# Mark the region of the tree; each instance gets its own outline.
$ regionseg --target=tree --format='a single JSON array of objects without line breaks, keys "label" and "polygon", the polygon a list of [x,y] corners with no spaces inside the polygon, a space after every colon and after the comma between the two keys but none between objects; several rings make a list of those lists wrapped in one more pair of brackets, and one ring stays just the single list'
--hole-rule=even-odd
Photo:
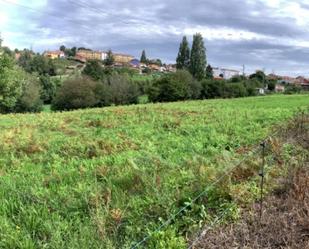
[{"label": "tree", "polygon": [[107,66],[112,66],[114,63],[114,58],[113,54],[111,50],[110,49],[107,53],[107,57],[104,61],[104,64]]},{"label": "tree", "polygon": [[0,56],[0,113],[35,111],[39,111],[41,109],[42,103],[40,99],[40,88],[36,78],[28,74],[23,70],[15,65],[14,60],[5,54],[2,56]]},{"label": "tree", "polygon": [[66,51],[66,47],[63,45],[61,45],[59,49],[61,51],[65,52]]},{"label": "tree", "polygon": [[137,85],[130,81],[129,77],[123,74],[123,75],[119,74],[115,74],[111,76],[110,76],[106,82],[104,83],[108,86],[104,88],[107,90],[109,96],[107,97],[106,93],[103,95],[106,97],[111,101],[109,102],[116,105],[133,104],[137,103],[140,92]]},{"label": "tree", "polygon": [[99,80],[103,80],[104,78],[104,70],[102,66],[100,61],[96,60],[91,60],[87,62],[85,67],[83,71],[83,75],[84,74],[90,77],[94,80],[98,81]]},{"label": "tree", "polygon": [[257,71],[256,72],[256,73],[250,75],[249,78],[250,79],[255,79],[260,82],[263,86],[264,88],[265,86],[268,82],[266,76],[266,75],[263,71],[259,70]]},{"label": "tree", "polygon": [[41,99],[41,87],[38,81],[34,76],[24,73],[24,81],[22,90],[22,94],[18,100],[14,109],[15,112],[25,113],[26,112],[39,112],[41,111],[43,106],[43,102]]},{"label": "tree", "polygon": [[33,52],[29,50],[26,49],[21,52],[21,55],[18,61],[18,65],[22,67],[25,71],[29,72],[31,71],[30,64],[33,54]]},{"label": "tree", "polygon": [[61,80],[57,78],[52,78],[49,76],[42,76],[40,77],[41,93],[41,98],[44,102],[46,104],[51,104],[56,94],[56,92],[58,88],[61,84]]},{"label": "tree", "polygon": [[191,73],[196,79],[201,80],[205,77],[205,71],[207,62],[206,59],[206,51],[202,35],[198,32],[193,38],[193,42],[191,51],[190,66],[190,71]]},{"label": "tree", "polygon": [[52,110],[71,110],[75,109],[93,107],[99,104],[99,98],[97,94],[98,84],[101,84],[86,78],[76,78],[78,79],[73,79],[65,81],[61,87],[57,90],[57,94],[52,104]]},{"label": "tree", "polygon": [[152,88],[149,89],[149,93],[151,101],[157,102],[176,101],[190,99],[194,99],[199,98],[201,90],[200,83],[196,81],[188,71],[182,70],[178,70],[176,73],[170,74],[162,77],[155,81]]},{"label": "tree", "polygon": [[140,61],[142,63],[146,63],[149,61],[147,59],[145,50],[143,50],[142,53]]},{"label": "tree", "polygon": [[213,73],[213,67],[212,69],[211,65],[208,65],[206,68],[206,79],[213,79],[214,78]]},{"label": "tree", "polygon": [[176,60],[177,64],[176,63],[176,68],[180,70],[187,69],[189,69],[190,65],[190,50],[188,42],[186,36],[184,36],[182,41],[180,45],[178,55]]},{"label": "tree", "polygon": [[5,53],[4,55],[0,55],[0,113],[5,113],[13,111],[13,110],[16,105],[17,101],[20,97],[22,94],[22,77],[21,70],[16,70],[14,67],[14,60],[7,55]]},{"label": "tree", "polygon": [[72,57],[76,56],[77,50],[77,49],[78,48],[75,47],[71,48],[71,55]]},{"label": "tree", "polygon": [[26,50],[21,53],[21,57],[19,59],[18,63],[26,72],[31,73],[36,73],[40,75],[46,75],[55,76],[56,74],[56,67],[53,61],[50,59],[38,54],[34,55],[31,51],[27,50]]}]

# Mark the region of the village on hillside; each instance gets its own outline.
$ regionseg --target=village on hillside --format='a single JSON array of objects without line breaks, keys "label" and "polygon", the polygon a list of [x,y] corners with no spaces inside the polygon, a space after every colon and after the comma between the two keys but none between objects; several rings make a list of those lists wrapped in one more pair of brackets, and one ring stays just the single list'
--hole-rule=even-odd
[{"label": "village on hillside", "polygon": [[[118,53],[113,53],[113,61],[114,59],[113,67],[129,67],[138,71],[142,74],[145,70],[149,69],[153,72],[176,72],[176,66],[173,64],[163,64],[157,60],[149,61],[149,63],[144,63],[137,59],[133,56],[128,54]],[[80,49],[76,51],[76,55],[70,58],[71,60],[75,60],[83,64],[90,60],[97,60],[102,61],[106,60],[108,56],[108,52],[104,51],[99,51],[87,49]],[[60,50],[54,51],[46,51],[42,54],[46,57],[53,59],[63,58],[67,58],[66,54]]]},{"label": "village on hillside", "polygon": [[[138,71],[141,75],[148,70],[152,72],[176,72],[176,64],[168,64],[156,63],[161,60],[150,60],[149,63],[144,63],[137,59],[133,56],[128,54],[120,53],[113,53],[114,62],[112,67],[128,67]],[[108,52],[88,49],[78,49],[74,57],[68,58],[64,51],[59,50],[51,51],[45,51],[42,55],[51,59],[69,59],[74,60],[84,65],[87,61],[94,60],[98,60],[103,62],[108,57]],[[277,83],[275,89],[276,92],[284,92],[287,85],[293,85],[301,88],[304,90],[309,90],[309,79],[302,76],[295,77],[278,75],[272,73],[266,76],[268,80],[275,80]],[[224,68],[218,67],[212,67],[214,80],[229,80],[235,77],[245,75],[241,71],[233,69]],[[258,89],[260,94],[264,94],[266,89]],[[16,56],[18,60],[19,55],[17,52]]]}]

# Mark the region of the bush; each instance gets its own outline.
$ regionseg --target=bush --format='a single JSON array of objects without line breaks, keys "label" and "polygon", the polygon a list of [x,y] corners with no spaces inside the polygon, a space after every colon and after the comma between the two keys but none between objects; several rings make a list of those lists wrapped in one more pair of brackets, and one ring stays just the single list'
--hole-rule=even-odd
[{"label": "bush", "polygon": [[100,61],[96,60],[91,60],[87,62],[85,68],[84,67],[83,74],[87,76],[88,76],[94,80],[102,80],[105,78],[105,74],[104,69]]},{"label": "bush", "polygon": [[112,104],[119,105],[134,104],[138,103],[138,97],[140,96],[140,92],[137,84],[129,80],[127,76],[118,74],[114,74],[107,79],[107,80],[102,83],[100,83],[98,95],[100,96],[100,106],[107,106]]},{"label": "bush", "polygon": [[15,110],[17,112],[23,112],[21,113],[28,112],[38,112],[42,111],[43,106],[43,102],[41,99],[41,87],[38,81],[33,77],[29,76],[28,78],[23,85],[23,92],[20,98],[17,102]]},{"label": "bush", "polygon": [[52,104],[52,110],[70,110],[84,108],[93,107],[99,104],[100,99],[97,93],[98,88],[100,83],[95,82],[88,78],[75,78],[77,79],[66,80],[63,84],[57,91],[56,96]]},{"label": "bush", "polygon": [[159,102],[176,101],[190,99],[199,98],[201,91],[201,86],[199,82],[197,82],[189,72],[184,70],[180,70],[175,73],[170,74],[162,77],[155,81],[153,85],[149,90],[149,96],[151,101],[155,102]]},{"label": "bush", "polygon": [[243,97],[247,96],[247,92],[245,87],[243,83],[229,83],[225,85],[224,97],[231,98]]},{"label": "bush", "polygon": [[42,76],[40,77],[41,91],[41,97],[45,104],[51,104],[53,100],[55,97],[57,89],[61,84],[61,80],[59,79],[54,79],[48,76]]},{"label": "bush", "polygon": [[224,96],[225,86],[225,81],[221,80],[203,80],[201,84],[202,86],[201,97],[205,99],[209,99],[222,97]]},{"label": "bush", "polygon": [[288,85],[287,87],[286,85],[285,92],[283,93],[287,94],[291,94],[300,93],[302,89],[300,86],[294,85]]}]

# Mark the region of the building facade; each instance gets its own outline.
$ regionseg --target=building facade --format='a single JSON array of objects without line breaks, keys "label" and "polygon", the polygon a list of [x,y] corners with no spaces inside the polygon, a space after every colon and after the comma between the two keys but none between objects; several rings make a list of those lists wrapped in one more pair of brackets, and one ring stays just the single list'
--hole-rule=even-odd
[{"label": "building facade", "polygon": [[48,58],[53,59],[65,58],[65,53],[62,51],[46,51],[43,53],[43,57],[44,56]]},{"label": "building facade", "polygon": [[127,64],[131,62],[134,58],[134,56],[128,55],[127,54],[113,53],[114,61],[116,63],[123,64]]},{"label": "building facade", "polygon": [[100,51],[86,50],[78,50],[76,54],[76,57],[85,59],[86,60],[102,60],[103,54],[104,53]]},{"label": "building facade", "polygon": [[219,78],[220,77],[224,79],[228,79],[227,80],[240,75],[240,71],[236,70],[223,68],[215,67],[213,69],[213,75],[215,78]]}]

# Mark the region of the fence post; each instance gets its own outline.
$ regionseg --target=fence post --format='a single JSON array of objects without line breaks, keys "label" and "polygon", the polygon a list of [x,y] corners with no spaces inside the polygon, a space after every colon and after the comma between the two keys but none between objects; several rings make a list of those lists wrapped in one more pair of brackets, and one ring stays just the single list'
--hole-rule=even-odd
[{"label": "fence post", "polygon": [[259,174],[260,178],[261,176],[260,191],[260,215],[259,213],[260,219],[260,223],[261,223],[263,211],[263,205],[264,191],[264,187],[265,169],[265,154],[266,140],[261,143],[262,151],[262,163],[261,168]]}]

